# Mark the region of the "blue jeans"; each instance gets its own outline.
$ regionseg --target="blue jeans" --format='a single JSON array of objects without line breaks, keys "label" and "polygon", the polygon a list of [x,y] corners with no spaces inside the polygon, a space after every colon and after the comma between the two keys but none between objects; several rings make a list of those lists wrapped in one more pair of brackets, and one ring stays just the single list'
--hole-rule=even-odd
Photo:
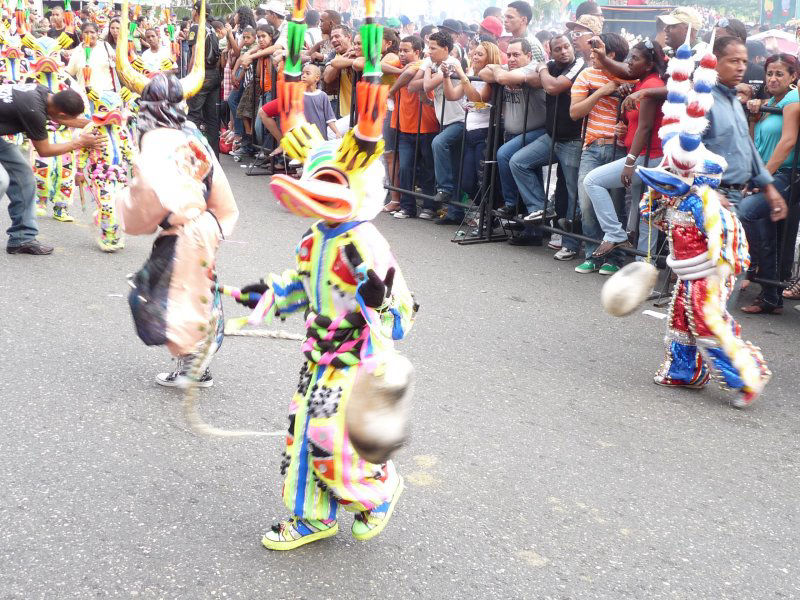
[{"label": "blue jeans", "polygon": [[[414,158],[417,134],[399,132],[397,177],[399,186],[406,190],[411,190],[414,179]],[[416,167],[423,166],[418,171],[417,183],[425,194],[432,196],[434,192],[434,178],[429,166],[433,160],[432,142],[437,133],[421,133],[419,137],[419,156]],[[405,193],[400,196],[400,208],[416,216],[416,200],[414,196]],[[435,209],[433,201],[426,198],[423,202],[423,207],[427,209]]]},{"label": "blue jeans", "polygon": [[[553,144],[550,135],[545,133],[537,138],[534,142],[517,151],[511,158],[510,165],[514,179],[529,213],[545,209],[546,195],[543,182],[542,167],[548,165],[551,143],[553,147],[553,154],[562,168],[568,194],[568,203],[567,212],[571,215],[577,202],[577,182],[581,151],[581,140],[557,141]],[[561,243],[570,250],[577,251],[579,244],[574,238],[566,237]]]},{"label": "blue jeans", "polygon": [[513,155],[523,147],[533,143],[536,139],[545,133],[545,129],[541,128],[517,135],[507,141],[498,149],[496,157],[499,177],[501,185],[504,204],[511,207],[516,207],[518,190],[511,169],[510,162]]},{"label": "blue jeans", "polygon": [[242,96],[243,91],[240,87],[239,89],[232,89],[229,94],[227,102],[231,110],[234,122],[234,133],[240,136],[244,134],[244,128],[242,120],[235,115]]},{"label": "blue jeans", "polygon": [[455,188],[456,176],[460,163],[460,156],[461,140],[464,130],[464,122],[455,122],[446,126],[433,138],[433,156],[437,190],[452,195]]},{"label": "blue jeans", "polygon": [[[465,193],[470,197],[474,197],[478,190],[479,176],[481,172],[481,162],[484,158],[486,146],[488,130],[486,127],[481,129],[469,130],[466,134],[461,176],[461,191]],[[448,206],[447,217],[453,219],[462,220],[465,210],[452,206]],[[454,200],[460,200],[455,197]]]},{"label": "blue jeans", "polygon": [[[620,221],[617,209],[614,205],[609,190],[616,189],[624,189],[621,177],[627,157],[622,157],[614,162],[598,167],[586,175],[584,182],[584,186],[594,208],[595,214],[603,232],[603,240],[617,243],[626,241],[628,237],[624,227]],[[637,158],[636,164],[642,164],[645,158],[641,156]],[[639,180],[639,188],[641,191],[641,180]],[[634,176],[633,180],[637,180],[638,176]]]},{"label": "blue jeans", "polygon": [[[763,191],[743,198],[736,208],[738,216],[745,230],[750,246],[750,250],[757,260],[759,277],[772,280],[779,280],[779,272],[777,242],[777,226],[769,218],[770,208],[765,199]],[[782,306],[783,300],[780,288],[771,285],[761,284],[762,291],[759,297],[764,303],[773,306]],[[780,169],[774,175],[774,186],[788,203],[790,188],[790,169]]]},{"label": "blue jeans", "polygon": [[[614,155],[625,151],[618,148],[616,152],[612,144],[602,145],[594,143],[586,147],[582,152],[578,174],[578,195],[581,214],[581,223],[583,235],[593,239],[599,239],[602,235],[602,230],[599,223],[590,197],[585,186],[585,179],[588,174],[597,168],[612,162]],[[613,203],[620,208],[624,205],[624,189],[612,189]],[[584,245],[586,259],[588,260],[597,248],[598,244],[586,241]],[[605,262],[617,265],[621,264],[622,255],[615,252],[605,258]]]},{"label": "blue jeans", "polygon": [[38,227],[35,214],[35,195],[36,187],[32,168],[18,147],[0,138],[0,199],[7,193],[9,200],[8,214],[11,220],[11,226],[6,230],[9,236],[8,247],[19,246],[26,242],[34,239],[38,233]]}]

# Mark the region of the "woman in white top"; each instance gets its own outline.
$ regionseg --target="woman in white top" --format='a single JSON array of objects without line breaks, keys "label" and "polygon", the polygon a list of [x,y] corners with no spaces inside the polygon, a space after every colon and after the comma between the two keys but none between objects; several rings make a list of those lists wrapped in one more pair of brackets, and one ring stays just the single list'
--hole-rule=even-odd
[{"label": "woman in white top", "polygon": [[[467,104],[466,130],[462,164],[461,190],[473,199],[479,188],[480,163],[484,157],[490,121],[490,108],[485,104],[490,100],[492,91],[490,85],[482,81],[471,82],[459,64],[455,64],[448,72],[444,72],[445,77],[443,81],[444,95],[447,100],[456,101],[464,99]],[[471,54],[471,73],[477,73],[489,64],[501,64],[501,55],[498,46],[491,42],[483,41],[474,48]],[[463,209],[456,208],[451,205],[443,218],[437,220],[436,224],[460,224],[463,218]],[[455,84],[449,75],[458,76],[459,82]]]},{"label": "woman in white top", "polygon": [[[120,87],[115,68],[115,50],[105,41],[99,41],[97,25],[92,22],[82,24],[81,30],[83,41],[81,45],[73,49],[66,69],[68,74],[76,79],[85,91],[87,85],[98,92],[110,90],[118,91]],[[89,52],[88,65],[90,69],[89,82],[85,82],[84,69],[87,64],[87,48]]]}]

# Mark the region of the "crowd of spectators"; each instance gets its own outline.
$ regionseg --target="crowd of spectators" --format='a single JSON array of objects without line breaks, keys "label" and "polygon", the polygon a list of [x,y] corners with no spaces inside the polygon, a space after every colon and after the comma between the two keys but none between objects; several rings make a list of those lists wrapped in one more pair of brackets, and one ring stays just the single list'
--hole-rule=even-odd
[{"label": "crowd of spectators", "polygon": [[[516,0],[503,7],[487,7],[480,22],[466,23],[450,17],[429,25],[405,17],[385,18],[381,62],[390,97],[383,135],[386,143],[387,193],[385,212],[399,219],[420,218],[444,225],[470,223],[469,208],[487,186],[481,179],[485,162],[497,165],[493,201],[495,221],[511,230],[509,244],[542,246],[546,240],[558,261],[578,259],[576,273],[614,274],[626,259],[626,248],[656,253],[658,237],[639,216],[638,202],[644,187],[635,172],[636,165],[657,165],[662,157],[659,131],[669,56],[686,40],[698,56],[705,52],[713,32],[719,76],[704,144],[727,159],[728,165],[721,191],[745,224],[753,258],[751,276],[770,281],[746,312],[780,312],[784,298],[800,299],[800,283],[776,285],[790,274],[778,264],[780,237],[774,221],[786,213],[800,112],[795,83],[799,72],[796,55],[769,55],[762,42],[747,39],[755,30],[732,18],[719,18],[710,11],[680,6],[659,17],[651,38],[634,38],[605,31],[602,10],[591,0],[582,3],[566,24],[537,31],[530,3]],[[243,5],[229,16],[209,19],[206,34],[206,83],[192,102],[190,115],[205,132],[213,146],[240,158],[280,154],[276,85],[286,47],[288,9],[282,0],[272,0],[253,10]],[[304,111],[325,137],[340,136],[354,123],[355,85],[364,66],[358,20],[345,13],[309,9],[303,55]],[[144,25],[134,36],[136,48],[148,69],[170,60],[181,76],[189,68],[200,6],[196,3],[191,18],[178,23],[177,43],[169,44],[163,27]],[[84,58],[89,55],[96,88],[116,87],[112,58],[120,22],[113,18],[104,32],[89,21],[76,43],[92,46],[92,53],[74,52],[66,70],[80,80]],[[498,150],[488,147],[493,102],[501,112]],[[593,242],[544,232],[547,222],[582,234]],[[63,31],[63,11],[54,8],[49,20],[51,38]],[[760,110],[765,104],[783,109],[781,115]]]}]

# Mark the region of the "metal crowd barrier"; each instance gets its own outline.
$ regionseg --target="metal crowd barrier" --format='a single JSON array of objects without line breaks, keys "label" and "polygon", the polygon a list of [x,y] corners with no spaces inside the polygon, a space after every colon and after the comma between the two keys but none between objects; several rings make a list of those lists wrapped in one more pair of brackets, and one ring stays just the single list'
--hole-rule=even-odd
[{"label": "metal crowd barrier", "polygon": [[[448,204],[463,210],[465,215],[453,241],[462,245],[508,240],[508,230],[529,224],[518,218],[512,220],[514,227],[506,227],[493,213],[496,199],[502,196],[498,183],[497,153],[503,142],[503,96],[504,86],[493,84],[491,108],[485,155],[477,192],[469,205],[461,203],[468,110],[465,111],[459,154],[460,158],[454,193]],[[786,219],[778,224],[779,256],[779,272],[782,282],[752,278],[754,282],[785,287],[792,275],[798,226],[800,222],[800,188],[797,184],[798,162],[800,158],[800,134],[795,145],[795,158],[790,175],[789,212]],[[411,189],[405,189],[391,183],[384,185],[385,189],[425,200],[433,200],[434,196],[416,191],[422,109],[421,97],[417,120]],[[601,244],[602,240],[590,238],[573,230],[579,202],[577,198],[570,219],[562,219],[559,227],[541,222],[534,225],[541,230],[589,243]],[[550,194],[557,120],[554,115],[549,152],[547,182],[545,188],[544,216],[550,204]],[[349,124],[351,128],[357,124],[357,86],[361,73],[353,71]],[[395,100],[394,107],[398,129],[393,149],[393,163],[391,171],[396,177],[399,152],[400,103]],[[524,95],[523,148],[525,144],[530,97],[530,87],[523,84]],[[457,234],[466,227],[466,218],[472,211],[477,211],[477,223],[471,235],[462,237]],[[645,257],[649,254],[634,247],[623,247],[615,250],[629,255]],[[271,66],[272,90],[277,90],[277,71]],[[761,111],[780,115],[783,109],[764,106]],[[255,161],[248,168],[247,175],[256,174],[253,169],[265,166]],[[630,211],[638,210],[638,199],[632,198]],[[443,99],[439,123],[443,121],[446,98]],[[585,137],[587,122],[584,118],[581,143]],[[649,140],[645,157],[646,165],[650,156]],[[495,223],[499,224],[504,233],[496,233]],[[636,221],[635,239],[638,239],[638,218]],[[480,82],[480,78],[471,75],[470,80]],[[614,139],[614,151],[618,147]],[[665,249],[663,243],[659,254]],[[621,103],[618,107],[618,119]]]}]

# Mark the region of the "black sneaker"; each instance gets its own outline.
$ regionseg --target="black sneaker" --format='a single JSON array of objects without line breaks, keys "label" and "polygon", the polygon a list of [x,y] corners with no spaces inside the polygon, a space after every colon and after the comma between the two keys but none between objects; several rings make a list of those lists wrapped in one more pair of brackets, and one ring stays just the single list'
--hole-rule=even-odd
[{"label": "black sneaker", "polygon": [[450,193],[439,191],[434,195],[433,202],[439,204],[443,204],[451,201],[452,197]]},{"label": "black sneaker", "polygon": [[42,255],[51,255],[55,248],[41,243],[38,240],[34,239],[22,243],[22,244],[14,246],[8,245],[6,249],[8,254],[19,254]]},{"label": "black sneaker", "polygon": [[541,237],[537,237],[526,235],[520,236],[512,236],[508,241],[509,245],[522,246],[543,246],[543,241]]},{"label": "black sneaker", "polygon": [[[185,388],[189,386],[190,380],[188,376],[188,372],[189,366],[186,357],[179,357],[174,371],[170,373],[159,373],[156,377],[156,383],[166,387],[178,387]],[[196,384],[197,387],[206,388],[213,386],[213,378],[208,367]]]},{"label": "black sneaker", "polygon": [[495,215],[501,218],[508,219],[514,219],[517,215],[517,210],[516,206],[504,205],[504,206],[494,211]]}]

